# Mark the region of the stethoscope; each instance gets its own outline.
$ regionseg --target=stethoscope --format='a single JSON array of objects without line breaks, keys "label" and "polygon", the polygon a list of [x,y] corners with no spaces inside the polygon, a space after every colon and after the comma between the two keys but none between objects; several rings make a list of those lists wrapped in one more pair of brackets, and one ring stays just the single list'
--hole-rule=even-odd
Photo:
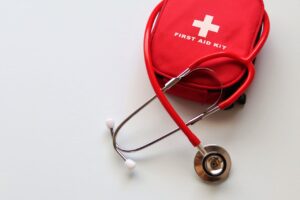
[{"label": "stethoscope", "polygon": [[[258,41],[250,54],[245,58],[229,52],[223,52],[211,54],[200,58],[190,65],[181,73],[178,76],[171,79],[161,88],[156,78],[156,77],[151,56],[151,36],[156,17],[157,17],[163,5],[163,1],[157,5],[149,17],[146,27],[144,38],[144,54],[147,72],[151,83],[156,95],[151,98],[126,118],[114,129],[114,122],[111,118],[106,121],[106,124],[110,131],[113,141],[113,147],[120,157],[124,160],[125,164],[129,169],[133,169],[136,164],[133,160],[126,157],[123,153],[129,153],[139,151],[148,147],[166,138],[180,130],[184,133],[192,145],[198,149],[194,161],[194,168],[199,177],[207,181],[216,181],[223,180],[228,177],[231,167],[231,160],[227,151],[222,147],[215,145],[207,145],[203,146],[201,140],[187,127],[221,110],[225,109],[231,105],[241,96],[251,83],[255,74],[255,69],[252,61],[253,61],[265,42],[268,36],[270,27],[269,20],[267,13],[265,11],[263,22],[263,28],[260,39]],[[236,91],[227,98],[225,100],[217,101],[203,112],[185,123],[173,107],[165,95],[166,91],[167,91],[174,86],[185,77],[197,70],[204,70],[210,71],[212,70],[200,67],[202,63],[220,58],[225,58],[233,60],[245,66],[247,70],[247,74],[245,80]],[[149,104],[158,97],[159,100],[178,127],[153,141],[135,149],[124,149],[119,146],[116,140],[118,134],[122,127],[133,117]]]}]

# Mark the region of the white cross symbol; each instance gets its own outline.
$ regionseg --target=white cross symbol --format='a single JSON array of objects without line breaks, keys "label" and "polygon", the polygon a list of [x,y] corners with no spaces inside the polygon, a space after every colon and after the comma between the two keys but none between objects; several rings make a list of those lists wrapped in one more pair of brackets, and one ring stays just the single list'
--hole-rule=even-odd
[{"label": "white cross symbol", "polygon": [[202,37],[207,37],[208,31],[218,32],[219,30],[219,26],[217,25],[212,24],[213,18],[213,16],[207,15],[206,15],[204,19],[204,21],[194,20],[193,25],[195,27],[200,28],[199,34],[198,35]]}]

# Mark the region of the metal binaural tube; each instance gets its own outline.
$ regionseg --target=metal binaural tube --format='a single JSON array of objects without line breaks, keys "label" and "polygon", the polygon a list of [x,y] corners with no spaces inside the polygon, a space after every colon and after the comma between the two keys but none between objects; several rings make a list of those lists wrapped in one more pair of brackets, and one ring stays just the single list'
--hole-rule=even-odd
[{"label": "metal binaural tube", "polygon": [[[113,140],[113,144],[114,148],[118,154],[122,159],[126,161],[127,159],[125,155],[122,152],[128,153],[133,152],[139,151],[153,145],[158,142],[172,135],[182,129],[178,128],[177,128],[152,141],[141,146],[133,149],[125,149],[120,147],[116,140],[119,132],[124,125],[144,108],[156,99],[157,97],[158,96],[154,95],[138,108],[134,111],[128,116],[118,125],[116,129],[110,128],[111,135]],[[222,94],[222,85],[220,81],[216,78],[216,79],[220,85],[220,92],[219,96],[213,104],[208,107],[205,111],[197,115],[197,116],[186,122],[185,121],[186,126],[190,126],[216,112],[220,110],[217,104],[221,98]],[[185,70],[176,77],[173,78],[169,80],[161,90],[165,92],[174,86],[183,78],[192,72],[198,70],[207,70],[210,72],[214,72],[214,71],[208,68],[197,68],[193,70],[191,70],[188,68]],[[205,155],[205,149],[200,147],[197,148],[202,150],[198,150],[204,155]]]}]

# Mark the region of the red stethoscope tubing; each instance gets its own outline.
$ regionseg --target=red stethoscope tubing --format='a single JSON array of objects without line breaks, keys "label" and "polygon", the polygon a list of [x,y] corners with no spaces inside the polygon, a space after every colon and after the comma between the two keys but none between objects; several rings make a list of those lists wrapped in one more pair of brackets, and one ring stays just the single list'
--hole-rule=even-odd
[{"label": "red stethoscope tubing", "polygon": [[[151,47],[152,31],[155,20],[159,13],[163,5],[163,0],[155,8],[152,12],[148,20],[146,27],[144,38],[144,56],[148,75],[153,88],[159,100],[169,114],[178,126],[183,132],[187,137],[193,146],[199,146],[201,143],[200,139],[191,131],[173,107],[166,97],[159,84],[156,77],[152,60],[151,55]],[[263,46],[268,36],[270,28],[269,19],[267,14],[265,11],[264,18],[263,27],[263,31],[259,40],[249,56],[243,58],[236,55],[232,53],[226,52],[215,53],[201,58],[196,61],[188,67],[192,70],[196,68],[201,64],[209,60],[224,57],[231,58],[236,60],[242,63],[247,69],[247,76],[242,85],[228,98],[224,100],[217,105],[220,109],[224,109],[229,106],[237,100],[244,92],[248,88],[252,81],[254,77],[255,73],[255,69],[252,61],[256,56]]]}]

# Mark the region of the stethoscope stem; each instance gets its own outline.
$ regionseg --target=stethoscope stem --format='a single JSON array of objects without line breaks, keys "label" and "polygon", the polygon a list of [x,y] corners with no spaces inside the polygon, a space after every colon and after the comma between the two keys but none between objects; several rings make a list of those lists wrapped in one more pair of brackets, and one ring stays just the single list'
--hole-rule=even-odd
[{"label": "stethoscope stem", "polygon": [[200,144],[200,145],[197,146],[198,151],[200,152],[202,156],[206,156],[207,152],[204,147]]}]

